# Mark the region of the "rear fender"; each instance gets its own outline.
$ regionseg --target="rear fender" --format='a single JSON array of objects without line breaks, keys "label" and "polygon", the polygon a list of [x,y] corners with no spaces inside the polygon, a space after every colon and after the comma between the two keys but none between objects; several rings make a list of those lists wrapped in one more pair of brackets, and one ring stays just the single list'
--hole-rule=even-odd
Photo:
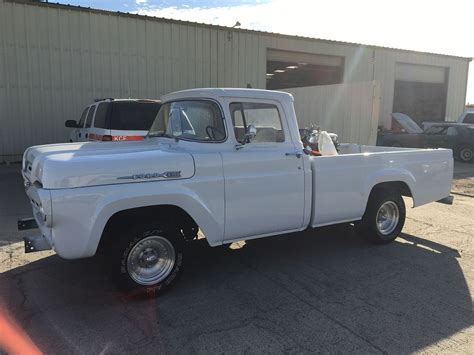
[{"label": "rear fender", "polygon": [[413,207],[415,206],[417,201],[415,185],[416,185],[416,179],[413,174],[409,171],[405,169],[395,168],[391,168],[377,171],[367,177],[366,181],[364,185],[364,199],[365,203],[364,206],[366,206],[371,192],[376,185],[384,183],[396,182],[400,182],[405,183],[408,187],[411,193],[413,200]]}]

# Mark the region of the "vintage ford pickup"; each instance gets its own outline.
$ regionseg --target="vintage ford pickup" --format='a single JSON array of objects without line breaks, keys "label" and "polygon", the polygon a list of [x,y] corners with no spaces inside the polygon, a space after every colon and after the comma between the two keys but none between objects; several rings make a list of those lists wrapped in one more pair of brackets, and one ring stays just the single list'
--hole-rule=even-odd
[{"label": "vintage ford pickup", "polygon": [[162,98],[163,104],[146,139],[138,142],[92,142],[45,145],[28,148],[24,154],[22,169],[26,191],[33,207],[34,219],[19,220],[19,229],[38,227],[42,234],[24,239],[26,252],[53,248],[58,255],[67,259],[92,257],[99,250],[103,251],[114,276],[123,288],[140,292],[153,290],[157,295],[171,286],[181,272],[184,259],[184,244],[197,238],[199,228],[210,246],[298,231],[327,225],[352,222],[360,233],[372,241],[381,244],[393,241],[401,232],[405,219],[405,205],[402,196],[412,197],[414,207],[438,200],[451,203],[450,193],[453,169],[452,152],[445,149],[407,149],[341,144],[339,154],[328,156],[311,156],[301,143],[291,95],[283,92],[247,89],[192,89],[169,94]]}]

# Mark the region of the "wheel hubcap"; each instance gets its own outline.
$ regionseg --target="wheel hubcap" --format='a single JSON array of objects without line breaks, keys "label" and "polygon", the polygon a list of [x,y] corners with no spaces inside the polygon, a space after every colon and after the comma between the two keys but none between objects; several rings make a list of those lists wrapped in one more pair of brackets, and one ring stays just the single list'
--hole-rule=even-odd
[{"label": "wheel hubcap", "polygon": [[173,246],[166,238],[159,236],[150,236],[138,242],[131,250],[127,258],[127,269],[130,276],[136,283],[143,285],[150,285],[158,283],[164,280],[171,272],[175,263],[175,251]]},{"label": "wheel hubcap", "polygon": [[472,150],[468,149],[463,149],[460,154],[461,158],[464,160],[468,160],[472,159],[472,154],[473,154]]},{"label": "wheel hubcap", "polygon": [[378,211],[376,219],[377,228],[382,235],[388,235],[392,233],[395,229],[398,223],[399,219],[399,211],[398,206],[395,202],[391,201],[387,201],[381,205]]}]

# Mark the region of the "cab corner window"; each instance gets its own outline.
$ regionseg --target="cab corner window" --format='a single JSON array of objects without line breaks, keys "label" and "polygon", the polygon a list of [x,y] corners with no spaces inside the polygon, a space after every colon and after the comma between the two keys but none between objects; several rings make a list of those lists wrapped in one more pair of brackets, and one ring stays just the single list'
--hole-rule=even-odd
[{"label": "cab corner window", "polygon": [[278,109],[276,105],[263,103],[238,102],[230,104],[230,109],[234,132],[237,141],[243,143],[245,139],[246,126],[252,125],[256,127],[257,133],[250,143],[269,143],[284,142],[285,138]]}]

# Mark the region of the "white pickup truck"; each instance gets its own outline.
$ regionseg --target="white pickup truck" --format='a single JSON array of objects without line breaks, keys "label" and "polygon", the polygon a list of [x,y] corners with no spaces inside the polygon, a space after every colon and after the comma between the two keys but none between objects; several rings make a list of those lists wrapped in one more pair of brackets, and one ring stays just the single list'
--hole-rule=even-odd
[{"label": "white pickup truck", "polygon": [[91,257],[102,249],[119,284],[126,289],[159,293],[171,286],[181,271],[184,258],[184,243],[197,238],[199,228],[210,246],[298,231],[333,224],[353,222],[359,232],[376,243],[388,243],[400,235],[405,219],[404,195],[411,197],[415,207],[437,200],[452,204],[450,193],[453,169],[452,152],[445,149],[407,149],[341,144],[339,154],[330,156],[312,156],[305,151],[300,138],[291,95],[283,92],[247,89],[195,89],[172,93],[162,98],[163,104],[146,139],[138,142],[97,143],[91,142],[45,145],[28,148],[24,154],[22,170],[27,194],[33,207],[34,219],[19,220],[19,229],[39,227],[41,235],[25,238],[25,250],[29,252],[53,248],[59,256],[68,259]]}]

